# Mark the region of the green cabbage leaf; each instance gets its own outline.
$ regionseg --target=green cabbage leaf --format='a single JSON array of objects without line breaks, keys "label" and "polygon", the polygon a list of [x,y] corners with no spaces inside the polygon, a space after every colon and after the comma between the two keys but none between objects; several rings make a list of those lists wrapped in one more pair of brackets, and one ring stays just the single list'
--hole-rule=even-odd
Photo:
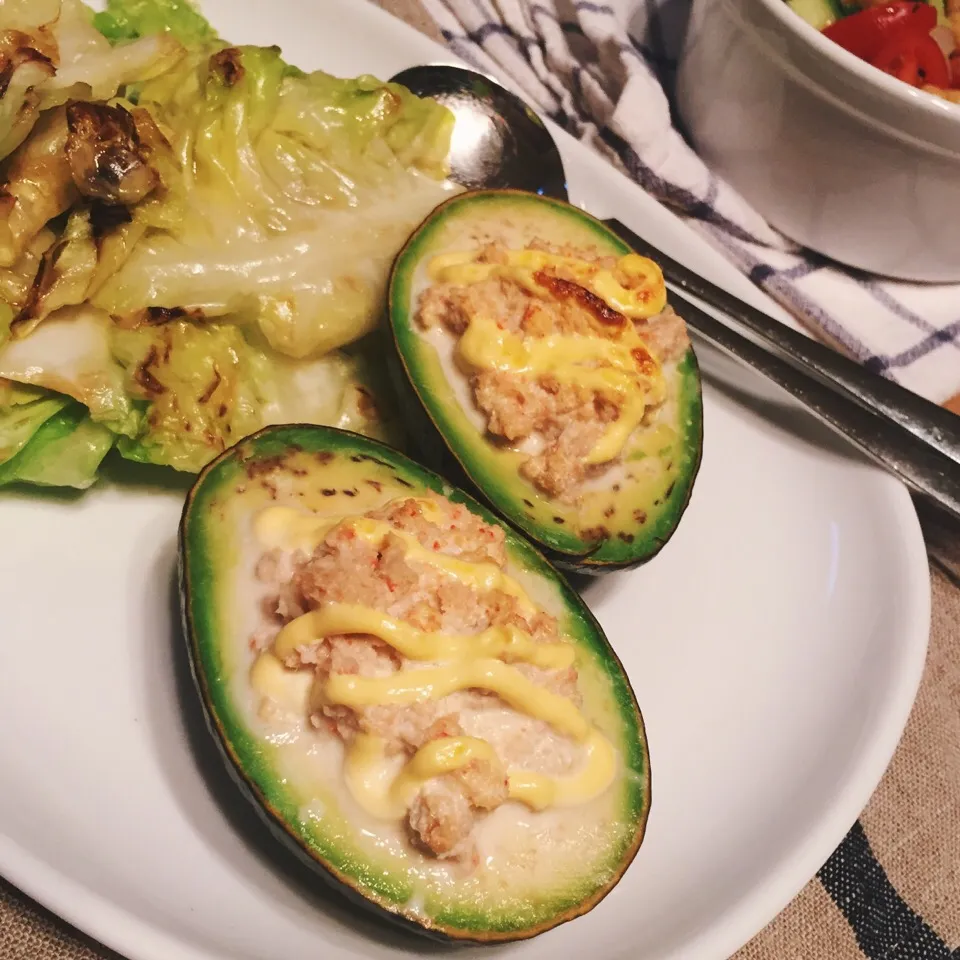
[{"label": "green cabbage leaf", "polygon": [[177,68],[138,88],[138,104],[151,112],[160,128],[175,131],[172,146],[178,169],[168,171],[166,200],[178,211],[166,227],[151,229],[119,270],[95,295],[92,302],[115,315],[127,315],[146,304],[192,310],[253,328],[275,351],[296,359],[321,356],[371,333],[381,318],[390,264],[409,234],[448,192],[440,178],[449,140],[449,113],[436,105],[419,100],[404,89],[366,76],[346,81],[321,73],[292,75],[275,48],[224,48],[211,54],[207,47],[186,57]]},{"label": "green cabbage leaf", "polygon": [[0,464],[0,487],[17,482],[42,486],[87,489],[95,482],[100,464],[114,444],[116,437],[110,430],[92,421],[82,405],[70,403],[44,421],[16,455]]},{"label": "green cabbage leaf", "polygon": [[96,29],[92,12],[79,0],[5,0],[0,6],[0,71],[7,82],[0,92],[0,160],[8,156],[25,140],[44,111],[64,104],[72,98],[103,100],[115,96],[122,87],[152,78],[171,68],[183,56],[184,48],[171,32],[163,32],[114,45]]},{"label": "green cabbage leaf", "polygon": [[337,352],[318,359],[294,360],[252,345],[235,325],[208,323],[199,325],[176,317],[114,333],[113,347],[124,369],[126,390],[144,412],[142,426],[135,436],[120,438],[118,448],[128,459],[171,466],[181,471],[196,472],[221,451],[266,425],[294,422],[331,424],[390,439],[369,390],[363,386],[366,372],[362,361]]},{"label": "green cabbage leaf", "polygon": [[185,45],[191,46],[217,40],[216,33],[203,16],[189,3],[182,0],[107,0],[106,9],[94,15],[93,22],[98,31],[113,42],[137,39],[141,37],[166,33],[171,35]]},{"label": "green cabbage leaf", "polygon": [[4,464],[15,457],[28,443],[45,422],[69,404],[69,398],[35,388],[25,387],[10,381],[0,380],[0,464]]},{"label": "green cabbage leaf", "polygon": [[275,46],[230,46],[187,0],[111,0],[96,15],[79,0],[4,0],[0,5],[0,70],[9,81],[0,94],[0,485],[18,482],[86,488],[111,449],[129,459],[196,473],[222,450],[267,424],[301,422],[336,425],[400,444],[403,438],[389,395],[379,332],[390,265],[411,232],[452,189],[445,179],[453,115],[437,104],[368,75],[345,79],[290,66]]},{"label": "green cabbage leaf", "polygon": [[116,332],[110,316],[85,304],[59,310],[27,337],[10,339],[0,350],[0,377],[13,381],[45,388],[72,398],[85,406],[93,420],[103,424],[119,434],[134,435],[139,428],[140,418],[125,387],[123,368],[113,355],[112,340]]}]

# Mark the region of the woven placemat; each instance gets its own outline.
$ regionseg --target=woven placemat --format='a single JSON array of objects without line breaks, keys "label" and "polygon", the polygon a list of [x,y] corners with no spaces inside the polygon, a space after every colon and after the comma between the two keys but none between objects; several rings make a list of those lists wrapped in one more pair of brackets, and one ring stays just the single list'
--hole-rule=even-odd
[{"label": "woven placemat", "polygon": [[[823,868],[780,916],[734,956],[733,960],[929,960],[960,960],[960,787],[960,535],[934,518],[924,524],[931,555],[933,615],[930,649],[922,685],[907,730],[890,767],[861,819]],[[83,936],[0,879],[0,960],[124,960],[118,955]],[[438,34],[417,0],[376,0],[378,4],[436,39]]]}]

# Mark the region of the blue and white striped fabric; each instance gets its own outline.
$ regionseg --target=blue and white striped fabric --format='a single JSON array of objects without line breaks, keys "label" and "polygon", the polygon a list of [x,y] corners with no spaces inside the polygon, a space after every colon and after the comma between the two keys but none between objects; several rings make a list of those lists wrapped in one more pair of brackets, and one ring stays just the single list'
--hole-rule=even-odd
[{"label": "blue and white striped fabric", "polygon": [[670,95],[690,0],[422,0],[453,52],[480,70],[497,77],[573,135],[604,154],[654,196],[674,209],[721,248],[742,271],[817,333],[870,368],[939,403],[960,392],[960,286],[930,286],[887,281],[839,268],[794,245],[770,228],[731,187],[709,171],[672,124]]}]

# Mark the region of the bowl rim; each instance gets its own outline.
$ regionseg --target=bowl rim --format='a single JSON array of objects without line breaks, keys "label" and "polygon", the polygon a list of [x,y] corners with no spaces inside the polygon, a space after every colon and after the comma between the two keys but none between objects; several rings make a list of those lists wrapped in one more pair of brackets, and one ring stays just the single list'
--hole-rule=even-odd
[{"label": "bowl rim", "polygon": [[960,104],[956,104],[896,79],[862,60],[825,36],[790,7],[785,0],[754,0],[772,16],[787,30],[793,33],[837,67],[855,75],[865,82],[874,86],[907,107],[924,111],[930,116],[960,126]]}]

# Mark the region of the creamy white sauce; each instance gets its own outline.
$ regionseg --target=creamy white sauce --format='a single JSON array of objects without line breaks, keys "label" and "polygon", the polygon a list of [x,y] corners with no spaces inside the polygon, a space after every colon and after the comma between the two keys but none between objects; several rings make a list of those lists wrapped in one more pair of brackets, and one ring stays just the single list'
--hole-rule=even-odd
[{"label": "creamy white sauce", "polygon": [[[250,729],[269,746],[278,776],[299,800],[300,820],[326,834],[342,835],[368,859],[390,872],[403,872],[419,881],[412,903],[416,907],[442,890],[466,901],[487,898],[502,889],[534,896],[554,888],[558,880],[588,874],[607,860],[604,849],[609,831],[617,822],[617,809],[622,787],[620,779],[601,796],[583,806],[533,813],[520,803],[508,802],[479,821],[473,835],[481,858],[477,867],[426,857],[412,848],[403,824],[374,819],[352,797],[343,777],[344,748],[338,737],[309,723],[305,717],[293,718],[278,711],[265,719],[260,714],[260,700],[251,689],[248,674],[256,656],[248,640],[264,623],[260,605],[271,590],[257,580],[254,570],[261,550],[254,537],[249,515],[240,524],[240,564],[228,601],[231,610],[230,691]],[[539,732],[543,748],[541,760],[527,758],[528,768],[550,773],[575,772],[578,764],[569,756],[545,748],[553,733],[537,722],[502,708],[494,701],[480,709],[464,709],[462,722],[466,732],[484,738],[509,757],[511,738],[530,738],[531,731]],[[537,604],[556,615],[564,614],[556,588],[512,565],[508,569]],[[297,479],[289,476],[276,485],[281,492],[273,503],[295,505]]]}]

